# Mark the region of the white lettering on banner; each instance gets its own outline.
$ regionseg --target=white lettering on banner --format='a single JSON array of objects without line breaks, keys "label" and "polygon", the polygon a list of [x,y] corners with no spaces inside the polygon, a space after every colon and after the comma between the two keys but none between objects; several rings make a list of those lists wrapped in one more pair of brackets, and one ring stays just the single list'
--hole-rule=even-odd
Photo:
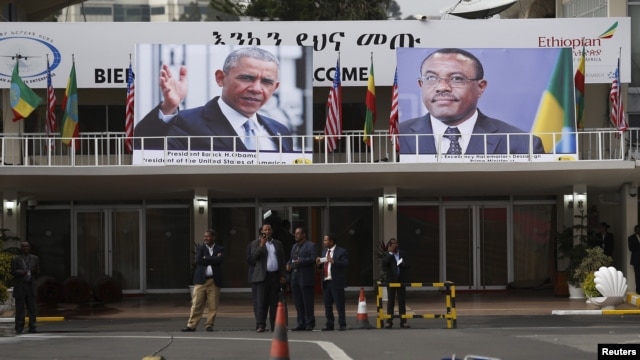
[{"label": "white lettering on banner", "polygon": [[[29,59],[29,68],[21,68],[23,79],[35,78],[32,88],[46,88],[46,80],[42,76],[46,63],[46,55],[57,53],[60,63],[50,69],[67,75],[71,68],[72,54],[76,60],[78,88],[122,88],[126,81],[125,69],[137,44],[196,44],[276,46],[285,45],[308,46],[313,48],[314,86],[331,86],[332,80],[328,74],[334,65],[338,51],[345,70],[342,86],[366,86],[368,79],[361,69],[369,69],[371,52],[374,56],[377,86],[392,86],[396,64],[395,49],[408,47],[431,48],[444,46],[466,48],[515,48],[570,47],[574,48],[574,68],[579,61],[581,47],[585,47],[587,59],[586,78],[588,83],[611,83],[610,74],[616,67],[620,49],[631,48],[631,30],[630,17],[613,18],[505,19],[493,21],[384,21],[268,22],[250,21],[246,22],[98,23],[3,23],[3,30],[0,34],[0,56],[14,55],[17,48],[24,55],[39,55]],[[628,84],[631,80],[631,53],[623,51],[621,55],[621,81]],[[13,66],[9,63],[0,65],[0,88],[8,88]],[[66,88],[67,76],[58,76],[53,79],[55,88]],[[504,37],[508,33],[517,33],[518,37]],[[88,41],[85,34],[93,34]]]}]

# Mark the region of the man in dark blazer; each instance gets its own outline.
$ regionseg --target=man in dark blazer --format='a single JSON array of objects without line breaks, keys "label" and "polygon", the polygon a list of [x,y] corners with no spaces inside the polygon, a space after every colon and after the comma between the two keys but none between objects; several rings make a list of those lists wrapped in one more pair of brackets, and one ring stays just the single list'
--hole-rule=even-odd
[{"label": "man in dark blazer", "polygon": [[[386,283],[404,283],[408,282],[407,271],[409,267],[406,260],[406,252],[399,250],[399,244],[396,238],[391,238],[387,244],[388,248],[382,259],[382,267],[386,274]],[[396,295],[398,299],[399,316],[406,315],[406,286],[402,285],[399,287],[394,287],[388,286],[387,289],[388,300],[387,305],[387,314],[393,316],[394,311]],[[407,323],[407,319],[401,318],[400,323],[400,328],[407,328],[411,327]],[[386,330],[392,328],[393,324],[393,318],[389,318],[385,325]]]},{"label": "man in dark blazer", "polygon": [[336,238],[335,234],[324,235],[322,257],[316,258],[316,264],[323,272],[322,278],[323,300],[325,308],[326,326],[322,331],[334,331],[335,318],[333,312],[333,305],[335,305],[338,316],[339,330],[343,331],[346,330],[345,299],[345,289],[347,285],[346,274],[346,270],[349,263],[348,254],[347,250],[336,245]]},{"label": "man in dark blazer", "polygon": [[614,239],[613,234],[607,230],[611,227],[605,222],[601,222],[598,227],[598,232],[596,236],[598,243],[596,244],[602,248],[605,255],[612,257],[614,249]]},{"label": "man in dark blazer", "polygon": [[285,282],[285,274],[286,262],[283,247],[281,242],[272,238],[273,234],[272,228],[270,224],[263,224],[261,237],[253,241],[250,246],[250,256],[249,258],[250,266],[254,266],[251,282],[255,285],[256,311],[256,331],[260,333],[264,332],[266,327],[266,321],[267,311],[269,314],[271,332],[274,331],[278,301],[281,289]]},{"label": "man in dark blazer", "polygon": [[317,252],[314,244],[307,239],[306,230],[302,227],[297,227],[294,234],[296,243],[292,247],[290,260],[287,263],[287,271],[290,272],[290,283],[292,296],[294,301],[297,313],[297,327],[292,329],[294,331],[309,331],[313,330],[315,326],[314,303],[315,271],[315,261],[317,256]]},{"label": "man in dark blazer", "polygon": [[[163,96],[162,102],[150,112],[136,125],[134,132],[135,137],[158,137],[144,140],[144,149],[151,150],[164,149],[164,137],[167,137],[168,150],[256,151],[256,146],[260,151],[293,152],[293,143],[289,131],[286,126],[276,120],[256,114],[260,108],[268,101],[279,86],[278,75],[278,59],[268,51],[255,47],[236,49],[227,56],[222,69],[215,72],[215,80],[222,89],[221,97],[216,97],[203,106],[186,110],[179,110],[179,105],[187,95],[187,67],[181,67],[178,77],[173,76],[168,66],[163,63],[160,76],[160,86]],[[137,140],[135,144],[137,149],[143,148],[141,142]]]},{"label": "man in dark blazer", "polygon": [[24,331],[25,319],[25,306],[28,313],[29,320],[28,325],[28,333],[37,333],[36,320],[36,279],[39,274],[39,261],[38,257],[30,253],[30,244],[24,240],[21,244],[21,254],[14,257],[11,263],[11,273],[14,277],[13,286],[13,296],[15,299],[15,330],[16,334],[20,334]]},{"label": "man in dark blazer", "polygon": [[630,263],[633,267],[635,276],[635,291],[637,294],[640,290],[640,225],[636,225],[634,228],[634,234],[628,237],[628,247],[631,253]]},{"label": "man in dark blazer", "polygon": [[[456,155],[467,154],[528,154],[530,151],[535,154],[545,153],[541,139],[505,122],[488,117],[478,110],[477,104],[487,86],[482,65],[477,57],[462,49],[451,48],[438,50],[426,57],[421,65],[418,84],[421,89],[423,102],[428,111],[427,115],[401,122],[399,129],[400,154],[435,154],[439,153]],[[440,144],[439,150],[436,144]]]},{"label": "man in dark blazer", "polygon": [[223,285],[222,278],[221,265],[224,258],[224,248],[215,243],[216,237],[216,232],[210,228],[204,233],[203,238],[204,243],[196,247],[194,258],[196,265],[193,282],[194,286],[191,310],[187,325],[182,331],[187,332],[195,331],[198,324],[202,317],[205,305],[207,303],[207,319],[205,325],[205,331],[213,331],[219,301],[220,291]]}]

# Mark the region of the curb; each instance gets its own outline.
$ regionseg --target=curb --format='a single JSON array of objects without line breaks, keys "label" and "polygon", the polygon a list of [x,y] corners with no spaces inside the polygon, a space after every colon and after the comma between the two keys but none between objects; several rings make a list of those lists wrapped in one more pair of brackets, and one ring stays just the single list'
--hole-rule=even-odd
[{"label": "curb", "polygon": [[[612,310],[553,310],[551,315],[640,315],[640,309],[622,309],[618,310],[614,309]],[[640,295],[628,293],[625,297],[627,303],[636,307],[640,307]]]}]

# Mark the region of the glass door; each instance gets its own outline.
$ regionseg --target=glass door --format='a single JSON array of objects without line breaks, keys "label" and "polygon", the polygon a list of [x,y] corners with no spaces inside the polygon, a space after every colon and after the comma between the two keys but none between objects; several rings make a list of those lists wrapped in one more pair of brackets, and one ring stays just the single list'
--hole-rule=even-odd
[{"label": "glass door", "polygon": [[76,210],[75,214],[76,232],[75,242],[77,251],[76,274],[92,285],[103,275],[110,275],[126,293],[142,292],[141,263],[141,246],[140,223],[141,213],[140,209],[90,209],[88,210]]},{"label": "glass door", "polygon": [[506,288],[508,281],[508,244],[507,207],[503,206],[490,207],[474,205],[474,206],[444,206],[445,278],[455,283],[458,289],[499,289]]}]

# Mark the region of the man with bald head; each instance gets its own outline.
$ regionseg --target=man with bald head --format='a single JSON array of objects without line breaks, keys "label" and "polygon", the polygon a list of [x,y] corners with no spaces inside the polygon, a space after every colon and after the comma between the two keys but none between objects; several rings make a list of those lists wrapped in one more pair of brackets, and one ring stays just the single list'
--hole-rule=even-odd
[{"label": "man with bald head", "polygon": [[399,136],[400,150],[401,154],[446,154],[451,155],[474,154],[515,154],[544,153],[544,149],[540,138],[502,121],[488,117],[478,109],[478,102],[489,84],[484,77],[484,69],[478,58],[466,50],[454,48],[438,49],[426,57],[421,64],[419,76],[417,83],[421,90],[422,99],[428,113],[420,117],[401,122],[399,132],[403,136]]}]

